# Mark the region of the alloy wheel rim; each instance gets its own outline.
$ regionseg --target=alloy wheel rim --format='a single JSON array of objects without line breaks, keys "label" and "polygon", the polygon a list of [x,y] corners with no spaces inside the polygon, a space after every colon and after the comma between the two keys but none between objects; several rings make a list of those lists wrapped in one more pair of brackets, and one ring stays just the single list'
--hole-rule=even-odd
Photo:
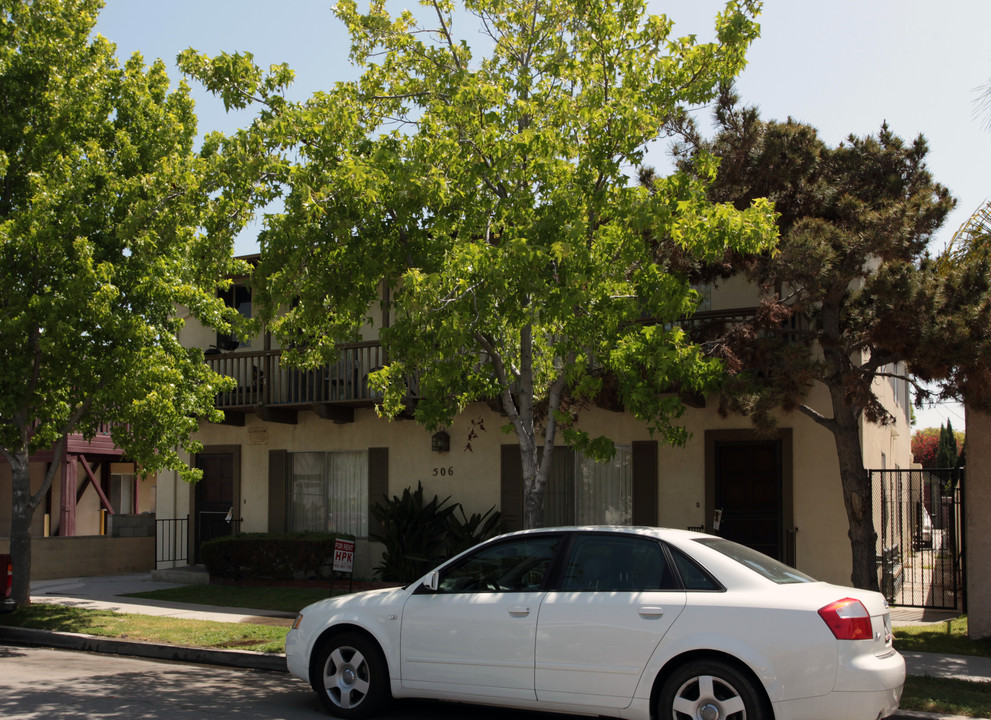
[{"label": "alloy wheel rim", "polygon": [[672,720],[746,720],[746,709],[743,699],[735,688],[723,679],[712,675],[700,675],[687,680],[676,692],[672,708]]},{"label": "alloy wheel rim", "polygon": [[334,649],[328,658],[324,670],[324,685],[328,696],[335,705],[343,709],[353,709],[362,703],[369,690],[369,674],[367,662],[362,654],[355,648],[346,646]]}]

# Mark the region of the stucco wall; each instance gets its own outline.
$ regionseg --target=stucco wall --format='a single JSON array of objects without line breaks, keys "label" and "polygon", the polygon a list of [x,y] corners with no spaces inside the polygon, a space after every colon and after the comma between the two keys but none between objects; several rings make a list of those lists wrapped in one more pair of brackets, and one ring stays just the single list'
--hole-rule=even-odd
[{"label": "stucco wall", "polygon": [[[371,410],[357,410],[354,423],[336,424],[307,411],[298,413],[298,424],[265,423],[249,413],[245,426],[204,425],[196,438],[205,445],[239,445],[241,449],[241,529],[246,532],[268,531],[268,454],[270,450],[327,451],[389,447],[389,495],[397,495],[421,481],[427,493],[460,502],[468,513],[483,512],[500,504],[500,445],[516,443],[515,436],[501,431],[507,420],[483,404],[475,404],[447,429],[451,438],[451,452],[440,454],[431,451],[430,433],[410,420],[384,421]],[[779,426],[791,429],[793,441],[794,525],[798,567],[820,579],[848,585],[851,573],[850,547],[832,436],[805,416],[795,413],[780,416]],[[702,525],[706,521],[705,484],[705,434],[707,430],[751,430],[750,419],[737,416],[724,418],[712,407],[688,410],[683,419],[692,436],[685,447],[669,447],[661,443],[658,449],[658,516],[660,525],[679,527]],[[582,413],[580,426],[594,435],[604,434],[623,444],[652,438],[646,426],[627,415],[596,409]],[[158,517],[185,517],[189,512],[192,488],[168,472],[158,477]],[[890,449],[890,429],[866,428],[868,437],[879,431]],[[812,402],[824,409],[826,394],[820,390],[812,394]],[[467,449],[469,434],[473,427],[478,435]]]},{"label": "stucco wall", "polygon": [[966,567],[969,631],[971,638],[991,637],[991,517],[987,514],[991,504],[991,415],[966,408],[967,446],[966,505]]},{"label": "stucco wall", "polygon": [[[119,574],[147,571],[154,569],[155,537],[131,538],[114,538],[103,536],[57,537],[42,538],[36,537],[32,539],[32,563],[31,580],[41,580]],[[9,552],[9,539],[0,538],[0,552]]]},{"label": "stucco wall", "polygon": [[[12,506],[11,502],[12,494],[11,474],[10,467],[5,462],[0,462],[0,536],[5,537],[9,535],[10,525],[12,517]],[[32,463],[30,467],[31,485],[32,494],[43,485],[46,463]],[[39,537],[44,535],[45,521],[44,507],[39,507],[32,517],[31,530],[33,537]],[[58,501],[61,484],[57,474],[52,491],[53,503]],[[57,508],[53,506],[52,522],[57,524]]]}]

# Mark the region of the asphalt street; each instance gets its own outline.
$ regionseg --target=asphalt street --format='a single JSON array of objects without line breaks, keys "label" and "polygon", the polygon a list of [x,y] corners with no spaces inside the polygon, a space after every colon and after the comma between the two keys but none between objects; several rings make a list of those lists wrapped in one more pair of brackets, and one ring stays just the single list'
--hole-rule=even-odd
[{"label": "asphalt street", "polygon": [[[168,718],[172,720],[209,717],[214,720],[237,716],[291,720],[328,717],[311,689],[285,672],[284,657],[233,651],[207,651],[41,631],[22,631],[0,627],[0,718],[109,718]],[[32,584],[32,601],[107,608],[117,611],[246,622],[280,621],[279,614],[248,609],[193,606],[129,598],[126,594],[176,585],[152,580],[147,572],[126,576],[66,579]],[[415,702],[397,704],[380,720],[416,720],[421,718],[487,720],[550,720],[566,716],[452,704]],[[905,653],[910,674],[988,681],[991,677],[991,659],[927,655]],[[952,716],[900,710],[891,720],[963,720]],[[897,624],[926,622],[904,612],[896,620]]]}]

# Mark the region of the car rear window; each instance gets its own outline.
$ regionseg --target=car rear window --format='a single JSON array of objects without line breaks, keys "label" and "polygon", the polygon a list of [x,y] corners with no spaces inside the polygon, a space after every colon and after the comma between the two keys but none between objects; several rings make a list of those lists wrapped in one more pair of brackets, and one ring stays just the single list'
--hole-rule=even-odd
[{"label": "car rear window", "polygon": [[707,546],[736,561],[762,576],[778,584],[787,584],[816,582],[815,579],[779,561],[750,548],[718,537],[708,537],[694,540],[700,544]]}]

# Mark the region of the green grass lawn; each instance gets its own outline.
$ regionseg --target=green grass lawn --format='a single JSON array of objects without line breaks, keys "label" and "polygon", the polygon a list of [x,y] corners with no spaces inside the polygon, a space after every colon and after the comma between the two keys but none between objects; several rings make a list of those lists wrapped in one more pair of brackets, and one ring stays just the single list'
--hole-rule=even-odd
[{"label": "green grass lawn", "polygon": [[329,588],[303,587],[277,587],[213,585],[188,585],[174,588],[132,594],[131,597],[183,603],[277,611],[294,614],[307,605],[330,596]]},{"label": "green grass lawn", "polygon": [[973,682],[958,680],[908,676],[899,707],[906,709],[978,718],[991,718],[991,683]]},{"label": "green grass lawn", "polygon": [[[991,718],[991,682],[972,682],[959,680],[909,676],[906,681],[900,707],[907,709],[980,718]],[[968,639],[968,621],[966,615],[946,622],[915,626],[901,626],[894,629],[896,650],[907,652],[922,652],[943,655],[960,655],[991,656],[991,640],[972,640]]]},{"label": "green grass lawn", "polygon": [[901,626],[894,629],[896,649],[907,652],[926,652],[931,653],[982,656],[991,657],[991,639],[972,640],[968,638],[968,620],[965,615],[945,622],[914,626]]},{"label": "green grass lawn", "polygon": [[41,603],[19,608],[14,612],[0,615],[0,625],[93,635],[103,637],[215,649],[238,649],[269,653],[282,653],[288,627],[262,624],[215,622],[145,615],[119,613],[106,610],[86,609],[68,606]]}]

